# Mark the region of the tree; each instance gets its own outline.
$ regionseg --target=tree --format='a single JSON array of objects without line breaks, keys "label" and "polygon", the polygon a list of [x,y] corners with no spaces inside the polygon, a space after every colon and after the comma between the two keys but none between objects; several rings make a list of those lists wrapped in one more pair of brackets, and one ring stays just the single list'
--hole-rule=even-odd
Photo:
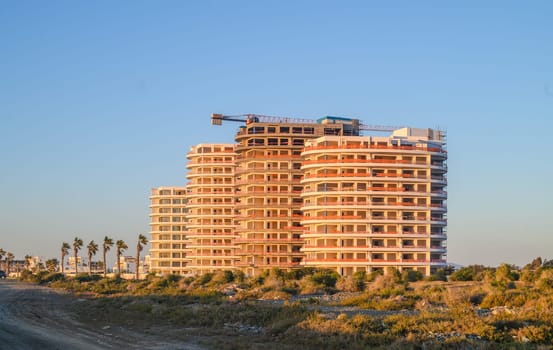
[{"label": "tree", "polygon": [[509,264],[503,263],[496,269],[495,274],[495,281],[492,282],[493,285],[501,289],[501,290],[510,289],[514,288],[515,286],[513,281],[519,280],[519,275],[514,266]]},{"label": "tree", "polygon": [[6,274],[9,275],[10,271],[11,260],[12,261],[14,260],[14,256],[13,253],[7,251],[5,260],[6,268]]},{"label": "tree", "polygon": [[541,257],[538,257],[534,259],[529,264],[525,265],[523,269],[528,270],[536,270],[542,266],[543,262]]},{"label": "tree", "polygon": [[88,261],[89,275],[93,274],[92,273],[92,256],[97,254],[98,248],[98,244],[95,243],[93,239],[87,246],[88,256]]},{"label": "tree", "polygon": [[32,258],[33,257],[29,255],[25,255],[24,259],[25,269],[28,270],[30,269],[30,262]]},{"label": "tree", "polygon": [[0,269],[2,265],[1,265],[3,257],[6,255],[6,251],[4,249],[0,248]]},{"label": "tree", "polygon": [[55,272],[58,265],[58,263],[57,259],[53,258],[54,259],[48,259],[46,262],[46,269],[50,272],[52,273]]},{"label": "tree", "polygon": [[127,249],[128,247],[126,243],[122,240],[117,240],[116,245],[116,253],[117,259],[118,275],[122,274],[121,273],[121,270],[120,257],[123,251]]},{"label": "tree", "polygon": [[66,257],[69,253],[70,246],[68,243],[64,242],[62,243],[61,252],[61,272],[63,275],[64,271],[64,263],[65,255]]},{"label": "tree", "polygon": [[103,242],[103,263],[104,279],[106,276],[106,266],[107,268],[106,259],[106,254],[114,244],[113,239],[108,237],[109,236],[105,236]]},{"label": "tree", "polygon": [[77,275],[78,271],[78,251],[82,248],[83,244],[83,240],[77,237],[74,238],[73,246],[74,258],[75,272],[75,276]]},{"label": "tree", "polygon": [[148,243],[148,239],[143,234],[139,234],[138,239],[137,247],[136,252],[136,277],[137,281],[139,278],[139,267],[140,257],[140,253],[143,249],[143,246],[147,244]]}]

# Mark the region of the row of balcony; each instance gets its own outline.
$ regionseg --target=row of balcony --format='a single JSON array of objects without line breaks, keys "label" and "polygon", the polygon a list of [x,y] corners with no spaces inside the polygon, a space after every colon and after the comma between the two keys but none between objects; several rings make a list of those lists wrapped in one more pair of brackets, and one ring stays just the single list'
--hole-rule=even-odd
[{"label": "row of balcony", "polygon": [[425,209],[430,208],[433,210],[437,210],[441,209],[446,210],[447,208],[446,204],[430,203],[431,204],[424,203],[402,202],[377,202],[355,201],[324,201],[326,202],[308,203],[304,203],[301,210],[312,210],[322,206],[335,207],[347,206],[366,207],[374,208],[377,207],[413,207]]},{"label": "row of balcony", "polygon": [[363,159],[346,158],[342,159],[307,159],[302,161],[302,167],[307,165],[338,164],[372,164],[401,165],[412,165],[417,166],[427,167],[429,166],[439,168],[445,168],[444,164],[439,163],[435,162],[433,164],[426,161],[419,161],[396,159]]},{"label": "row of balcony", "polygon": [[447,248],[440,246],[432,246],[430,249],[425,246],[417,246],[413,245],[405,246],[363,246],[321,246],[305,245],[301,248],[303,252],[307,252],[324,251],[328,252],[337,251],[379,251],[400,252],[405,251],[416,251],[423,252],[421,251],[440,252],[446,252]]},{"label": "row of balcony", "polygon": [[434,153],[447,154],[447,151],[445,149],[436,147],[414,146],[401,146],[389,145],[387,146],[381,145],[321,145],[316,145],[312,146],[308,146],[304,148],[303,152],[307,152],[323,150],[327,151],[332,150],[337,150],[364,149],[373,149],[385,151],[389,150],[394,151],[409,151],[423,153],[429,152]]},{"label": "row of balcony", "polygon": [[315,238],[321,236],[342,236],[346,237],[350,236],[355,237],[361,236],[362,237],[385,236],[389,237],[396,236],[413,236],[413,235],[418,237],[423,236],[446,236],[445,232],[427,232],[405,231],[400,232],[396,231],[388,231],[366,232],[336,231],[328,230],[327,232],[305,231],[303,234],[305,238]]},{"label": "row of balcony", "polygon": [[305,258],[304,261],[305,265],[325,263],[351,263],[384,264],[446,264],[446,259],[365,259],[317,259]]},{"label": "row of balcony", "polygon": [[385,178],[395,178],[410,179],[413,181],[424,180],[443,181],[447,181],[446,176],[428,175],[418,175],[406,173],[407,174],[391,173],[359,173],[350,172],[346,173],[332,173],[304,174],[304,177],[301,183],[312,182],[316,179],[339,178],[347,177],[350,178],[377,178],[382,181]]},{"label": "row of balcony", "polygon": [[330,215],[326,216],[304,216],[301,221],[307,222],[317,220],[317,221],[342,220],[358,220],[381,221],[391,221],[395,222],[400,221],[413,221],[424,222],[428,221],[435,222],[445,222],[448,220],[446,218],[436,217],[429,217],[431,218],[423,217],[405,216],[401,217],[381,216],[376,216],[364,217],[360,215]]},{"label": "row of balcony", "polygon": [[[425,246],[407,245],[401,246],[380,246],[376,245],[354,246],[339,246],[331,245],[327,246],[313,245],[303,245],[300,252],[267,252],[262,250],[256,251],[246,251],[238,250],[233,253],[201,253],[207,255],[244,255],[250,254],[257,255],[273,254],[282,255],[288,255],[292,254],[297,255],[306,252],[325,251],[329,252],[336,251],[352,251],[361,252],[366,251],[370,252],[377,251],[399,252],[404,251],[418,251],[445,252],[448,248],[441,246],[432,246],[428,248]],[[230,249],[239,249],[242,244],[246,245],[252,242],[242,241],[235,244],[205,244],[201,243],[195,244],[188,244],[183,250],[187,252],[194,251],[197,249],[219,249],[223,248]],[[303,243],[300,241],[280,240],[266,240],[264,241],[259,241],[259,244],[287,244],[294,244],[299,246]],[[155,251],[170,250],[172,249],[158,249]]]}]

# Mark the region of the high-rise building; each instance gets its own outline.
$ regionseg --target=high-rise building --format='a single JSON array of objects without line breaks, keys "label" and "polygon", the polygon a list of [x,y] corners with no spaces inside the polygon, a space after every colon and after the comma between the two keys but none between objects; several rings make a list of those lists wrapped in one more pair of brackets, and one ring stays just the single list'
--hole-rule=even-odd
[{"label": "high-rise building", "polygon": [[186,263],[185,245],[186,215],[187,208],[186,201],[186,187],[159,187],[151,189],[150,202],[150,271],[163,274],[187,274]]},{"label": "high-rise building", "polygon": [[358,271],[370,272],[392,266],[401,270],[410,269],[417,270],[426,275],[445,265],[446,191],[446,154],[442,146],[442,134],[437,130],[404,128],[395,131],[387,137],[361,136],[348,137],[336,136],[325,136],[309,141],[302,153],[303,190],[302,223],[304,229],[302,237],[306,242],[301,251],[305,254],[304,265],[333,268],[343,275],[351,275]]},{"label": "high-rise building", "polygon": [[304,228],[301,226],[302,186],[301,181],[303,177],[301,153],[307,141],[323,135],[356,135],[355,120],[339,118],[322,118],[319,122],[308,120],[275,119],[265,122],[256,117],[251,117],[245,126],[240,128],[235,138],[237,143],[236,195],[238,215],[237,220],[237,231],[240,237],[236,242],[240,247],[237,254],[241,257],[237,264],[250,276],[260,271],[276,267],[288,269],[301,266],[305,254],[301,250],[304,241],[301,235]]},{"label": "high-rise building", "polygon": [[187,156],[188,160],[187,167],[188,171],[187,176],[189,182],[186,187],[188,200],[187,227],[186,235],[187,268],[192,274],[198,274],[220,270],[229,270],[235,268],[237,258],[235,240],[237,235],[236,231],[235,178],[236,156],[234,144],[202,144],[192,147]]},{"label": "high-rise building", "polygon": [[[217,125],[225,121],[243,122],[235,136],[236,144],[202,144],[192,147],[188,155],[186,196],[189,203],[182,207],[188,209],[186,229],[181,225],[180,247],[182,271],[196,274],[223,269],[240,269],[250,276],[274,267],[290,269],[306,266],[333,268],[343,275],[350,275],[358,271],[370,272],[391,266],[401,270],[414,269],[427,275],[446,265],[446,166],[445,135],[440,130],[367,126],[352,118],[326,117],[315,120],[267,117],[254,115],[231,117],[214,114],[211,121]],[[157,257],[152,251],[152,271],[162,265],[172,266],[173,261],[163,260],[170,256],[158,249],[165,246],[163,231],[157,236],[152,235],[152,248],[157,240]],[[368,130],[371,135],[361,135]]]}]

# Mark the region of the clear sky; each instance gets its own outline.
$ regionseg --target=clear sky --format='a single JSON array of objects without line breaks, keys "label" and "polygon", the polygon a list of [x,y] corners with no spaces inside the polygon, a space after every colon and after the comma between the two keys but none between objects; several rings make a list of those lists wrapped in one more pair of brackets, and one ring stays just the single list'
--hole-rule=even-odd
[{"label": "clear sky", "polygon": [[553,260],[553,232],[547,218],[553,209],[553,6],[553,1],[501,1],[490,1],[104,1],[3,1],[0,5],[0,246],[21,258],[26,254],[59,258],[60,243],[78,236],[85,241],[101,241],[105,234],[127,241],[132,255],[138,233],[148,233],[149,189],[161,185],[185,185],[186,152],[196,143],[231,142],[238,124],[210,125],[210,113],[233,114],[251,113],[306,118],[334,115],[356,117],[369,124],[402,125],[445,128],[449,139],[448,260],[454,263],[496,265],[503,262],[523,264],[538,256]]}]

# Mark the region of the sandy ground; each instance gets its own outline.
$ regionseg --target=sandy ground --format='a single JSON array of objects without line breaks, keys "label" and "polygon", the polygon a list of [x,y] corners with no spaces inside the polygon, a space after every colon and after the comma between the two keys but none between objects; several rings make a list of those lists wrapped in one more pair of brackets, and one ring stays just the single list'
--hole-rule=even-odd
[{"label": "sandy ground", "polygon": [[73,303],[83,302],[67,293],[35,285],[9,280],[0,280],[0,349],[39,349],[44,350],[57,349],[61,350],[68,349],[94,350],[99,349],[116,349],[197,350],[204,349],[192,339],[188,341],[167,339],[157,335],[143,333],[116,325],[98,325],[93,322],[85,324],[76,320],[70,311]]}]

